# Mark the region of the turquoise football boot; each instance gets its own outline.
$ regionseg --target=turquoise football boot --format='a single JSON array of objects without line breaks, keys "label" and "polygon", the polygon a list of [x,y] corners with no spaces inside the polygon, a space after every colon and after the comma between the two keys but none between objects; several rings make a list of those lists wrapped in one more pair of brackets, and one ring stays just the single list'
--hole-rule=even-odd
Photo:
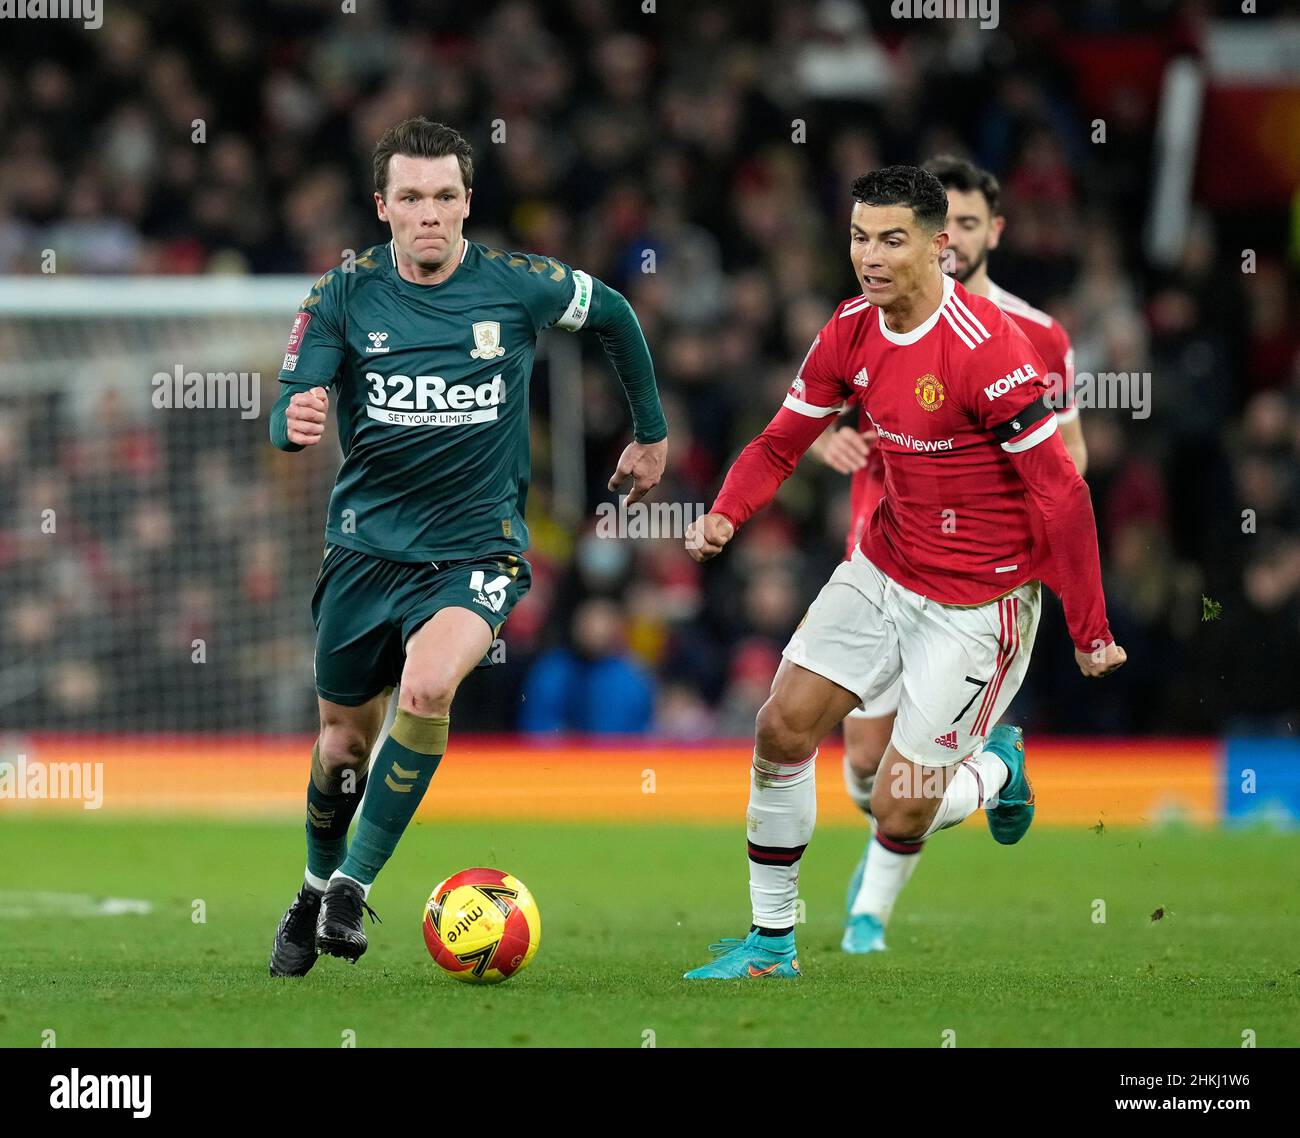
[{"label": "turquoise football boot", "polygon": [[846,953],[857,955],[885,951],[884,926],[877,917],[871,914],[850,915],[847,921],[840,948]]},{"label": "turquoise football boot", "polygon": [[1003,759],[1009,771],[1008,780],[999,792],[997,804],[986,806],[986,815],[990,831],[997,842],[1006,845],[1015,844],[1024,836],[1033,821],[1035,806],[1034,794],[1026,773],[1025,751],[1022,728],[999,724],[990,733],[983,748],[993,752]]},{"label": "turquoise football boot", "polygon": [[797,979],[801,975],[792,932],[780,937],[761,936],[756,930],[752,930],[745,939],[725,938],[709,947],[715,958],[712,962],[683,974],[685,979]]}]

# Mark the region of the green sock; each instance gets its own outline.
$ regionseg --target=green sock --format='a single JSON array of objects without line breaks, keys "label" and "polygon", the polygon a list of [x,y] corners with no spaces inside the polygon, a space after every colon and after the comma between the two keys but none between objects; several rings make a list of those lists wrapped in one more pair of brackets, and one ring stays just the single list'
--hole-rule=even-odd
[{"label": "green sock", "polygon": [[360,811],[355,833],[339,872],[369,886],[391,855],[419,805],[446,748],[449,716],[420,717],[399,708],[393,727],[378,753]]},{"label": "green sock", "polygon": [[[367,779],[365,769],[354,773],[355,782],[344,775],[328,775],[321,764],[318,739],[313,748],[311,774],[307,791],[307,873],[326,880],[344,861],[347,850],[347,835],[352,820],[362,799]],[[352,785],[352,790],[347,792],[344,785]]]}]

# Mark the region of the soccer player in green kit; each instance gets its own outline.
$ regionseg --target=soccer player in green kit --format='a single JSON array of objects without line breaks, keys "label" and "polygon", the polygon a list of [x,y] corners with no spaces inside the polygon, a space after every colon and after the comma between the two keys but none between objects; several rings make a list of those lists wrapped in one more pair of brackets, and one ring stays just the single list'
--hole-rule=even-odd
[{"label": "soccer player in green kit", "polygon": [[[633,480],[628,502],[640,500],[659,482],[665,466],[667,432],[648,349],[634,312],[619,292],[547,256],[504,253],[464,239],[461,229],[471,210],[472,148],[455,130],[420,117],[396,124],[379,139],[373,159],[376,210],[393,237],[317,281],[295,317],[280,377],[283,388],[270,422],[272,442],[292,452],[322,440],[332,388],[344,460],[329,503],[325,551],[312,604],[317,633],[315,673],[320,719],[307,794],[307,864],[303,886],[276,931],[270,963],[273,976],[305,976],[322,952],[355,962],[368,948],[362,922],[369,889],[411,820],[446,749],[452,700],[461,681],[485,659],[503,622],[530,585],[524,504],[530,477],[528,388],[538,333],[547,328],[595,330],[626,392],[635,431],[608,486],[611,491]],[[401,686],[396,718],[367,778],[367,765],[395,685]],[[347,832],[359,804],[360,814],[350,846]]]}]

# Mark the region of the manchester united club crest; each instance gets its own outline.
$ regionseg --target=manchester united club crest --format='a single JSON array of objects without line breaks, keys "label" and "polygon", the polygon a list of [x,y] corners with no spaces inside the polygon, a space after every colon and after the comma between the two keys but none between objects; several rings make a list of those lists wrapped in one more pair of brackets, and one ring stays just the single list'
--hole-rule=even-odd
[{"label": "manchester united club crest", "polygon": [[914,391],[918,404],[925,412],[934,412],[941,407],[946,397],[943,385],[933,374],[926,374],[916,380]]},{"label": "manchester united club crest", "polygon": [[495,321],[476,322],[472,326],[473,335],[477,347],[469,352],[472,358],[490,360],[504,354],[505,349],[500,343],[500,323]]}]

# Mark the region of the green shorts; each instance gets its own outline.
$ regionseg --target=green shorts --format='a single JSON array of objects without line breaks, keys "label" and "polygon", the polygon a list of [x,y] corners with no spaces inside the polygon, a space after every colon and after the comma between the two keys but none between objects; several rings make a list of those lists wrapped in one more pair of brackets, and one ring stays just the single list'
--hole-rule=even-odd
[{"label": "green shorts", "polygon": [[[478,614],[491,628],[494,638],[517,602],[528,592],[532,581],[529,562],[514,553],[452,562],[409,564],[390,561],[336,545],[327,544],[311,605],[317,633],[314,670],[319,697],[348,707],[363,704],[387,688],[398,686],[405,658],[405,646],[411,635],[440,609],[462,607]],[[490,650],[478,667],[493,663]]]}]

